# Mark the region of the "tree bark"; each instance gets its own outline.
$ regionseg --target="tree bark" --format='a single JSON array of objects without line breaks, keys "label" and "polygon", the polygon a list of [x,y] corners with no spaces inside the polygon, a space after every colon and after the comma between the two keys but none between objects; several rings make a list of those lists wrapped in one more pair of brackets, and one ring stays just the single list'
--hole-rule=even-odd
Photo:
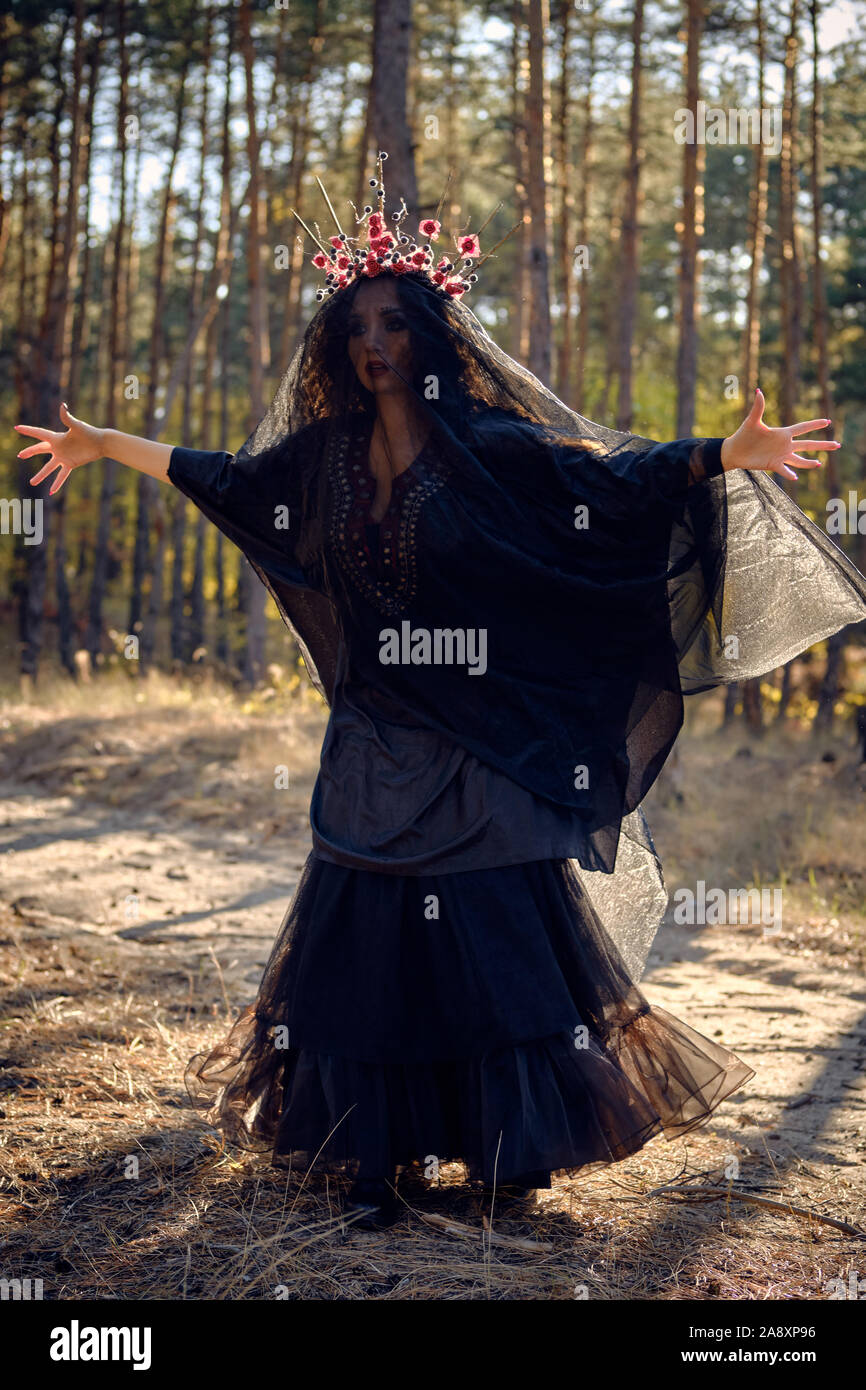
[{"label": "tree bark", "polygon": [[[743,360],[742,383],[744,398],[747,404],[753,400],[756,388],[761,384],[758,379],[761,332],[760,303],[760,283],[765,245],[768,202],[768,186],[766,153],[763,141],[759,140],[754,147],[753,170],[748,229],[749,270],[746,303],[746,321],[743,343]],[[758,67],[758,109],[763,113],[765,92],[765,39],[762,6],[762,0],[756,0],[756,51]]]},{"label": "tree bark", "polygon": [[[311,34],[300,87],[292,130],[292,151],[288,182],[291,193],[291,206],[301,212],[302,185],[307,164],[310,135],[310,114],[317,67],[317,56],[321,50],[322,0],[316,0],[313,12]],[[286,296],[286,309],[280,346],[280,366],[283,371],[288,364],[293,344],[301,330],[301,299],[303,283],[304,239],[299,233],[294,218],[290,218],[292,224],[285,244],[291,247]],[[369,102],[365,119],[365,131],[369,134]]]},{"label": "tree bark", "polygon": [[[819,70],[819,47],[818,24],[820,8],[817,0],[810,0],[810,15],[812,39],[811,181],[813,250],[812,263],[813,307],[813,335],[816,373],[819,389],[819,415],[832,420],[833,411],[828,358],[827,323],[827,302],[821,240],[823,219],[822,215],[823,161],[823,93]],[[835,707],[840,695],[847,635],[847,628],[829,637],[825,674],[820,691],[814,726],[818,733],[832,728]],[[840,484],[837,455],[832,451],[825,456],[824,477],[829,499],[840,495]],[[808,478],[817,482],[816,473],[810,473]]]},{"label": "tree bark", "polygon": [[[138,499],[128,629],[130,633],[140,632],[140,673],[145,675],[155,654],[158,623],[162,617],[163,575],[169,528],[167,524],[165,500],[159,481],[145,474],[138,474]],[[161,372],[166,346],[164,330],[169,244],[175,205],[174,176],[181,145],[186,104],[186,89],[189,61],[183,64],[177,80],[173,132],[165,180],[155,258],[153,308],[150,336],[148,368],[148,390],[144,415],[144,436],[151,438],[157,425],[164,427],[166,416],[165,403],[158,403]],[[149,565],[152,519],[155,515],[156,544],[152,566]],[[143,588],[150,568],[150,593],[146,602]],[[141,620],[146,605],[147,622]]]},{"label": "tree bark", "polygon": [[[202,56],[202,69],[199,123],[199,162],[191,259],[192,275],[188,298],[190,322],[194,322],[202,310],[203,276],[200,264],[204,230],[204,203],[209,145],[209,94],[212,46],[213,11],[208,11],[205,16]],[[170,609],[170,648],[172,660],[180,663],[188,662],[192,656],[193,640],[187,616],[186,594],[184,588],[184,558],[187,514],[186,497],[178,490],[171,500],[172,574]],[[187,357],[183,383],[182,440],[193,438],[194,391],[195,387],[194,355],[191,351]],[[193,574],[192,585],[203,585],[203,573],[200,567]],[[198,610],[202,609],[203,595],[198,593]],[[196,601],[190,592],[190,610]]]},{"label": "tree bark", "polygon": [[520,363],[526,362],[529,354],[529,269],[530,219],[527,186],[528,157],[526,131],[526,110],[527,60],[524,46],[525,0],[513,0],[512,9],[511,70],[511,124],[515,198],[521,216],[521,228],[517,237],[517,272],[514,299],[514,311],[511,317],[511,355]]},{"label": "tree bark", "polygon": [[551,368],[551,328],[549,283],[550,253],[549,240],[550,219],[548,203],[550,163],[549,94],[546,73],[545,41],[549,23],[549,0],[528,0],[529,61],[529,89],[527,103],[528,193],[530,216],[529,269],[530,306],[529,311],[529,369],[545,384],[549,384]]},{"label": "tree bark", "polygon": [[[250,329],[250,409],[247,429],[251,433],[264,413],[264,376],[268,353],[266,330],[262,260],[266,231],[263,205],[260,195],[259,145],[256,102],[253,78],[255,57],[251,29],[251,0],[242,0],[239,16],[240,45],[243,57],[245,74],[245,101],[247,121],[247,148],[250,179],[249,190],[249,219],[247,253]],[[259,682],[264,674],[267,590],[244,559],[245,580],[244,593],[247,628],[243,675],[246,683],[251,686]]]},{"label": "tree bark", "polygon": [[[415,146],[407,108],[407,80],[412,22],[412,0],[375,0],[374,50],[370,99],[372,134],[376,151],[386,151],[389,156],[384,169],[389,210],[397,210],[400,197],[405,201],[409,214],[407,222],[414,223],[418,215],[418,194],[415,164]],[[365,189],[363,205],[376,206],[369,184]],[[373,169],[369,177],[376,177]]]},{"label": "tree bark", "polygon": [[619,328],[617,365],[619,378],[616,427],[621,430],[631,430],[633,415],[633,354],[636,323],[639,273],[639,217],[641,197],[640,180],[643,153],[640,142],[642,82],[642,53],[644,10],[644,0],[636,0],[631,28],[632,40],[632,67],[625,202],[622,220]]},{"label": "tree bark", "polygon": [[798,118],[797,66],[799,55],[799,0],[791,0],[790,25],[785,45],[785,79],[783,105],[783,128],[780,161],[779,209],[779,231],[781,244],[780,291],[783,331],[780,412],[783,421],[795,420],[801,381],[801,352],[803,309],[803,295],[799,230],[796,213],[798,158],[797,122]]},{"label": "tree bark", "polygon": [[[581,181],[578,217],[577,245],[586,249],[587,256],[591,255],[589,217],[592,190],[594,148],[593,85],[595,74],[595,45],[598,21],[598,7],[593,10],[588,20],[587,43],[586,76],[583,86],[583,118],[581,144]],[[592,266],[583,265],[578,276],[578,314],[577,359],[574,398],[575,410],[586,414],[586,360],[588,348],[591,305]]]},{"label": "tree bark", "polygon": [[[702,186],[705,163],[705,145],[696,139],[686,142],[683,148],[683,182],[678,285],[679,297],[679,338],[677,360],[677,439],[693,435],[696,404],[698,343],[698,292],[700,268],[699,258],[704,219]],[[686,108],[697,116],[697,105],[700,94],[700,48],[703,25],[703,0],[687,0],[685,65],[686,71]]]},{"label": "tree bark", "polygon": [[[61,128],[69,101],[63,54],[70,17],[65,15],[52,56],[55,97],[49,119],[47,137],[51,218],[47,261],[42,288],[42,305],[32,355],[28,356],[26,394],[30,410],[37,420],[56,419],[59,401],[62,334],[68,291],[68,223],[61,194],[62,167]],[[16,536],[16,553],[21,580],[19,614],[21,677],[25,689],[36,679],[44,638],[50,548],[56,525],[55,503],[47,498],[52,477],[35,488],[27,484],[22,493],[28,504],[42,511],[42,536],[39,544],[24,544],[22,536]],[[76,24],[76,59],[81,54],[81,12]],[[30,317],[35,298],[21,308]],[[74,145],[70,149],[70,165],[77,159]],[[76,139],[81,125],[73,118]],[[77,109],[78,92],[71,97]]]},{"label": "tree bark", "polygon": [[570,55],[572,0],[561,0],[559,45],[560,49],[559,65],[556,155],[556,167],[559,196],[559,220],[558,237],[561,325],[557,369],[557,393],[566,403],[570,403],[573,366],[574,312],[574,259],[572,247],[572,232],[574,205],[573,181],[574,173],[570,153]]}]

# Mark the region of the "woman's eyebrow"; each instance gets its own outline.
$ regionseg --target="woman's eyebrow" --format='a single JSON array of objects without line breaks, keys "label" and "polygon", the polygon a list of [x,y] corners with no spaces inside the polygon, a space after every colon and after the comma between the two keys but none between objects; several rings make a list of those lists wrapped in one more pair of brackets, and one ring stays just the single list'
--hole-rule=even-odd
[{"label": "woman's eyebrow", "polygon": [[[402,312],[401,306],[397,305],[381,306],[378,311],[380,314],[384,314],[396,312]],[[360,319],[362,315],[357,311],[352,311],[349,315],[349,321],[356,319]]]}]

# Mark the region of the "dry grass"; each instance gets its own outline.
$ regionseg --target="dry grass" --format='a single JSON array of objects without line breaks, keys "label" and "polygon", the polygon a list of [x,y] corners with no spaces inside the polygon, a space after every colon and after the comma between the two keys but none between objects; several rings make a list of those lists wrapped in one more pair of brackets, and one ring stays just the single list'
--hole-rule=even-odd
[{"label": "dry grass", "polygon": [[[650,1192],[672,1182],[719,1183],[719,1168],[733,1156],[741,1164],[737,1190],[762,1194],[866,1227],[859,1170],[821,1165],[736,1137],[736,1116],[669,1144],[659,1137],[626,1163],[556,1183],[531,1216],[494,1218],[493,1230],[516,1243],[490,1242],[483,1228],[476,1193],[453,1164],[434,1187],[410,1172],[401,1183],[404,1215],[392,1230],[373,1234],[341,1229],[342,1180],[275,1169],[263,1158],[230,1150],[187,1104],[181,1078],[187,1057],[217,1040],[242,998],[225,999],[217,971],[193,966],[188,947],[169,939],[147,944],[62,923],[37,926],[0,904],[0,1109],[0,1213],[5,1233],[2,1276],[43,1278],[46,1299],[575,1299],[812,1299],[826,1297],[825,1282],[863,1266],[863,1241],[811,1220],[726,1201],[724,1181],[712,1203]],[[122,679],[90,690],[40,691],[39,705],[8,698],[1,712],[0,757],[24,790],[128,809],[145,805],[181,822],[206,813],[215,831],[246,816],[267,837],[269,822],[303,815],[323,722],[322,708],[275,678],[272,694],[245,704],[214,685],[150,681],[144,690]],[[745,739],[709,733],[717,712],[705,701],[707,724],[683,736],[682,785],[687,815],[668,784],[653,794],[652,824],[672,881],[785,883],[785,949],[856,969],[863,952],[863,799],[850,747],[836,742],[837,763],[824,763],[802,739],[766,740],[747,757],[735,756]],[[265,799],[276,739],[283,739],[297,783],[296,800]],[[466,1234],[424,1222],[429,1213],[467,1226]]]}]

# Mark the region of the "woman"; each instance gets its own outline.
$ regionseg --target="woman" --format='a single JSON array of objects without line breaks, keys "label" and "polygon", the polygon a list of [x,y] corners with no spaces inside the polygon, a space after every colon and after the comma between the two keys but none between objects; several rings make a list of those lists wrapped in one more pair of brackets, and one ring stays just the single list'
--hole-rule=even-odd
[{"label": "woman", "polygon": [[[311,807],[313,846],[257,994],[218,1049],[189,1063],[189,1081],[213,1100],[212,1116],[236,1140],[353,1175],[347,1206],[358,1225],[388,1225],[396,1218],[395,1175],[417,1159],[432,1176],[442,1162],[458,1160],[492,1192],[517,1200],[563,1173],[624,1159],[661,1131],[670,1139],[694,1127],[755,1074],[741,1059],[646,1000],[636,985],[665,902],[661,874],[640,806],[682,724],[682,694],[768,671],[845,624],[866,617],[866,580],[769,478],[819,466],[796,449],[836,450],[837,442],[804,437],[830,421],[766,427],[761,393],[733,436],[659,444],[607,430],[575,414],[497,347],[459,297],[471,281],[431,255],[439,223],[421,223],[418,244],[385,231],[381,214],[364,211],[366,246],[340,232],[315,260],[328,271],[325,300],[308,327],[268,413],[237,455],[169,446],[84,424],[62,407],[63,432],[17,425],[38,440],[20,455],[52,454],[32,482],[57,471],[53,494],[75,468],[104,455],[174,484],[244,550],[301,644],[309,674],[332,706]],[[464,244],[467,269],[479,248]]]}]

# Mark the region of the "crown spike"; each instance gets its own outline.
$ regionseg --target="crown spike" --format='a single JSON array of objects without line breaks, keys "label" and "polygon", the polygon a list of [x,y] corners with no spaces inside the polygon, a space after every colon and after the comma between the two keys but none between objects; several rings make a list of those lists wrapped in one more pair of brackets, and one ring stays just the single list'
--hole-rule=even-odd
[{"label": "crown spike", "polygon": [[475,234],[477,237],[483,232],[492,219],[503,206],[503,202],[500,200],[495,207],[482,224]]},{"label": "crown spike", "polygon": [[[477,280],[476,269],[522,225],[520,221],[477,262],[473,259],[480,251],[477,233],[472,234],[469,249],[461,254],[460,243],[466,232],[454,236],[456,256],[445,253],[438,262],[431,243],[442,233],[439,219],[455,171],[451,167],[434,219],[423,218],[414,237],[404,232],[401,226],[410,215],[404,198],[399,199],[400,209],[392,214],[392,229],[385,222],[385,188],[383,167],[388,154],[380,149],[375,157],[376,177],[368,179],[370,188],[376,190],[377,211],[369,204],[360,210],[348,199],[357,231],[351,236],[345,233],[321,178],[316,175],[316,181],[339,233],[326,245],[318,221],[313,219],[313,231],[293,208],[289,209],[304,231],[314,242],[320,254],[313,256],[313,265],[326,272],[325,281],[316,291],[317,300],[322,301],[362,277],[372,277],[384,271],[417,274],[424,278],[440,293],[453,298],[460,298]],[[483,230],[502,206],[500,201],[478,231]],[[440,225],[426,233],[421,229],[432,221]],[[463,266],[456,264],[462,254]]]},{"label": "crown spike", "polygon": [[478,268],[523,225],[521,220],[513,226],[509,232],[477,261],[473,267],[473,273],[477,272]]},{"label": "crown spike", "polygon": [[445,201],[454,171],[453,165],[449,170],[434,216],[434,220],[439,220]]},{"label": "crown spike", "polygon": [[343,229],[324,186],[320,178],[316,175],[316,180],[319,186],[327,204],[332,217],[339,233],[343,236]]},{"label": "crown spike", "polygon": [[324,253],[330,256],[330,252],[318,239],[295,210],[294,208],[290,208],[290,212],[293,214],[304,230]]}]

